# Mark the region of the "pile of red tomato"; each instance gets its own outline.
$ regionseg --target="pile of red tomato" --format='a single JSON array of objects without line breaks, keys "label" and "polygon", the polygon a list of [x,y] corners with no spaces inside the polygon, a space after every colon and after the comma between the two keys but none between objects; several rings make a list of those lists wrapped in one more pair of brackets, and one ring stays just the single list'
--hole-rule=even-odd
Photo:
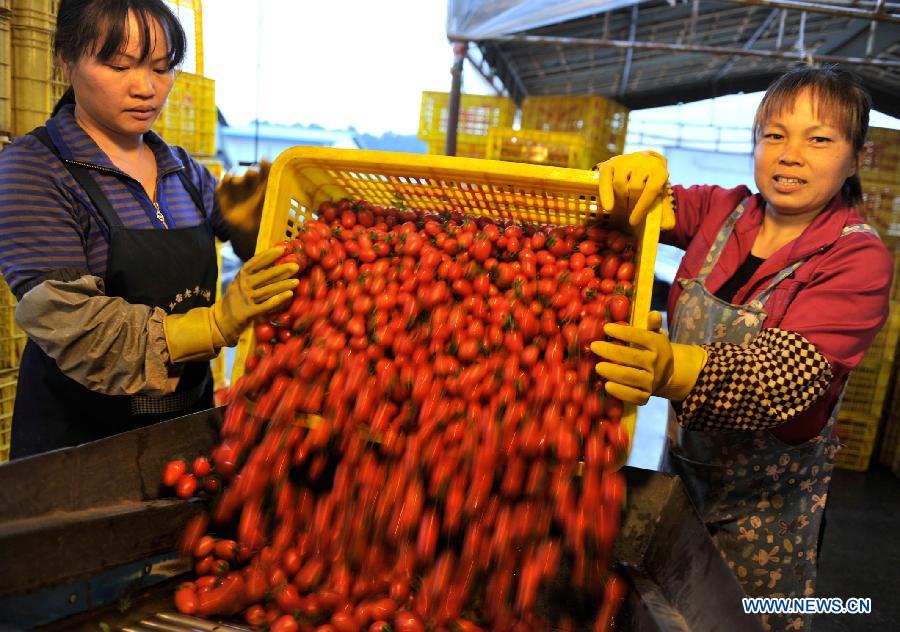
[{"label": "pile of red tomato", "polygon": [[286,246],[284,258],[301,266],[292,304],[255,326],[257,345],[233,389],[212,463],[224,486],[209,511],[188,523],[181,550],[195,559],[197,579],[176,591],[176,605],[183,613],[233,616],[279,631],[609,629],[624,594],[624,581],[609,570],[625,490],[620,468],[628,449],[628,435],[620,425],[622,403],[604,394],[588,344],[602,337],[605,322],[628,320],[634,268],[632,238],[601,225],[570,227],[522,225],[506,219],[423,213],[345,200],[324,203]]}]

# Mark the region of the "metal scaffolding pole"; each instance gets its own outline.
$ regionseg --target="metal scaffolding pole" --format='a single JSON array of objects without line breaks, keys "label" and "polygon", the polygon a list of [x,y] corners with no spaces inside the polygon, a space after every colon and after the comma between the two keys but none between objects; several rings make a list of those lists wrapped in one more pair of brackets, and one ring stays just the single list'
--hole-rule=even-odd
[{"label": "metal scaffolding pole", "polygon": [[[875,6],[874,10],[855,8],[808,2],[784,0],[725,0],[733,3],[803,11],[823,13],[859,19],[863,19],[895,23],[900,23],[900,14],[894,13],[889,13],[885,2],[881,0]],[[891,2],[892,7],[896,10],[898,5]]]},{"label": "metal scaffolding pole", "polygon": [[451,88],[448,101],[448,114],[445,155],[456,156],[457,131],[459,116],[463,65],[468,51],[468,44],[464,42],[453,42],[454,61],[451,71]]}]

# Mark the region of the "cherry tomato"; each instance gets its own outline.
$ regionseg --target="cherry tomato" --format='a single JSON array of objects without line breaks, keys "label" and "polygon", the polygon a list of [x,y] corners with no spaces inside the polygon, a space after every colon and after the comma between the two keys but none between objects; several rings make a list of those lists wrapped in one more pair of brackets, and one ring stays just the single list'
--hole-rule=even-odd
[{"label": "cherry tomato", "polygon": [[607,306],[612,321],[627,321],[630,314],[630,301],[626,295],[616,294],[609,299]]},{"label": "cherry tomato", "polygon": [[203,486],[205,491],[210,494],[214,494],[218,493],[221,489],[221,479],[215,475],[211,475],[204,478],[203,482]]},{"label": "cherry tomato", "polygon": [[293,615],[285,614],[277,618],[272,624],[270,628],[270,632],[297,632],[300,628],[298,621],[294,617]]},{"label": "cherry tomato", "polygon": [[198,600],[196,590],[190,586],[182,586],[177,589],[175,593],[175,605],[177,610],[183,614],[193,614],[197,612],[198,606]]},{"label": "cherry tomato", "polygon": [[269,343],[274,342],[277,338],[277,331],[271,323],[263,322],[256,325],[254,329],[255,338],[260,343]]},{"label": "cherry tomato", "polygon": [[194,557],[198,558],[203,558],[213,553],[216,542],[215,538],[209,535],[202,536],[193,550]]},{"label": "cherry tomato", "polygon": [[192,472],[196,477],[201,478],[208,476],[211,471],[211,465],[208,458],[204,456],[199,456],[194,459],[192,466]]},{"label": "cherry tomato", "polygon": [[395,632],[424,632],[425,628],[421,618],[413,612],[406,611],[398,613],[393,619]]},{"label": "cherry tomato", "polygon": [[179,498],[186,499],[192,497],[197,490],[199,483],[196,477],[192,474],[183,474],[178,480],[176,484],[176,494]]},{"label": "cherry tomato", "polygon": [[625,262],[620,265],[616,274],[616,278],[620,281],[633,281],[635,268],[633,262]]},{"label": "cherry tomato", "polygon": [[249,607],[244,613],[244,619],[249,625],[258,626],[262,626],[266,621],[266,610],[262,605],[256,604]]},{"label": "cherry tomato", "polygon": [[182,476],[187,472],[187,464],[182,460],[172,460],[167,463],[164,469],[162,480],[164,485],[170,487],[174,487]]}]

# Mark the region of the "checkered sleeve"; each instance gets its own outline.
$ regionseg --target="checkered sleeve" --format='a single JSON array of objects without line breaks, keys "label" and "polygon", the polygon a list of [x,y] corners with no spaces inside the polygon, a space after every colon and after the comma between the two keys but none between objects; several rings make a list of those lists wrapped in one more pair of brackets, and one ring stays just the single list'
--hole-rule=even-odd
[{"label": "checkered sleeve", "polygon": [[708,360],[689,396],[677,407],[678,421],[685,428],[696,430],[759,430],[783,424],[810,407],[826,390],[833,378],[833,372],[829,362],[811,343],[798,333],[774,328],[766,328],[749,346],[721,343],[703,345],[708,353]]}]

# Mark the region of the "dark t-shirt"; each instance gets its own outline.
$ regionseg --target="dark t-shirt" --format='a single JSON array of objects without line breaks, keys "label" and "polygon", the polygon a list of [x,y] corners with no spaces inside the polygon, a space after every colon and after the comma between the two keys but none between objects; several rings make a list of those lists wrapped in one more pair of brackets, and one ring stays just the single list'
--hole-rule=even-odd
[{"label": "dark t-shirt", "polygon": [[715,293],[716,297],[722,300],[730,303],[739,290],[744,286],[763,263],[765,259],[749,254],[747,258],[735,272],[733,276]]}]

